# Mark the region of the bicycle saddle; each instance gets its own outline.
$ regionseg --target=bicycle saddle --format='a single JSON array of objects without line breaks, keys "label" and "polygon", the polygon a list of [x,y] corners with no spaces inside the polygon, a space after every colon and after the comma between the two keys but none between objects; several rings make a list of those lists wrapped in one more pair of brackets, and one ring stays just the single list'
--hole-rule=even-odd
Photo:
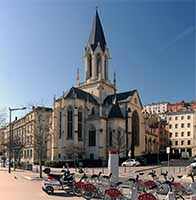
[{"label": "bicycle saddle", "polygon": [[163,173],[162,171],[161,175],[166,176],[167,176],[168,173],[167,172]]},{"label": "bicycle saddle", "polygon": [[118,182],[114,185],[118,186],[124,183],[122,182]]},{"label": "bicycle saddle", "polygon": [[91,174],[91,179],[98,178],[98,175],[97,174],[93,174],[92,176]]},{"label": "bicycle saddle", "polygon": [[139,175],[144,175],[144,173],[142,172],[140,172]]},{"label": "bicycle saddle", "polygon": [[177,176],[179,179],[183,177],[182,175],[179,175]]},{"label": "bicycle saddle", "polygon": [[110,179],[112,175],[112,173],[110,173],[108,177],[108,175],[103,175],[102,177],[105,179]]},{"label": "bicycle saddle", "polygon": [[133,182],[137,181],[134,179],[136,178],[129,178],[128,181]]}]

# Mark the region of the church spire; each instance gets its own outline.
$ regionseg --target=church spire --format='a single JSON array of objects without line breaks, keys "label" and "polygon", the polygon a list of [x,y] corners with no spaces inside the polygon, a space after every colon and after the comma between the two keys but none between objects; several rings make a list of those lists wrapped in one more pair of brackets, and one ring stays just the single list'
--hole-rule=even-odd
[{"label": "church spire", "polygon": [[91,47],[93,51],[96,49],[97,45],[101,45],[100,46],[104,52],[106,46],[106,42],[103,30],[100,19],[98,13],[97,8],[96,7],[96,14],[94,18],[91,32],[89,38],[87,46]]}]

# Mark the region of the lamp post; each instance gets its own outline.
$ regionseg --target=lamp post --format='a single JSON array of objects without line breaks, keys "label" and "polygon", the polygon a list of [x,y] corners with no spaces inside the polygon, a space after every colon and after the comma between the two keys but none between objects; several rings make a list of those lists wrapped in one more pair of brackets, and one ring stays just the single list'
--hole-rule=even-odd
[{"label": "lamp post", "polygon": [[12,130],[11,117],[12,111],[23,110],[27,109],[25,108],[27,107],[24,107],[20,108],[9,108],[9,163],[8,172],[11,173],[11,164],[12,150]]}]

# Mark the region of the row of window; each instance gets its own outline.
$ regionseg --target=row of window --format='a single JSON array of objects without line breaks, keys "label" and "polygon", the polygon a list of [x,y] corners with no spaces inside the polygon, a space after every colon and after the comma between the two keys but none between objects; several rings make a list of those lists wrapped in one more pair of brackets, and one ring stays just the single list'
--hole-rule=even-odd
[{"label": "row of window", "polygon": [[160,142],[162,143],[162,142],[166,143],[168,140],[165,138],[160,138]]},{"label": "row of window", "polygon": [[[177,143],[180,141],[173,141],[173,143],[176,147],[177,146],[181,144],[182,145],[180,146],[185,145],[185,141],[183,140],[182,139],[181,143]],[[191,145],[191,141],[189,140],[187,140],[187,145]]]},{"label": "row of window", "polygon": [[[96,56],[96,72],[97,74],[95,75],[99,76],[98,75],[101,70],[102,61],[101,56],[102,55],[98,54]],[[87,79],[88,78],[92,77],[92,57],[90,53],[88,56],[88,72],[87,77],[88,75]],[[105,77],[103,78],[107,79],[107,70],[106,72],[107,68],[107,57],[105,57],[104,62],[104,73]]]},{"label": "row of window", "polygon": [[[189,130],[186,135],[187,136],[191,136],[191,132]],[[179,132],[175,132],[175,137],[180,137],[180,135],[177,133]],[[181,132],[181,138],[182,137],[184,137],[185,136],[184,132]],[[170,133],[170,137],[172,137],[172,133]]]},{"label": "row of window", "polygon": [[[68,140],[72,140],[73,138],[73,110],[72,108],[69,108],[67,112],[67,138]],[[82,141],[83,135],[83,115],[82,111],[78,111],[78,140],[81,141]],[[60,112],[59,115],[59,139],[61,138],[62,132],[62,112]]]},{"label": "row of window", "polygon": [[32,157],[32,149],[27,149],[29,150],[24,150],[24,151],[20,153],[22,154],[21,157],[23,157],[25,159],[31,159]]},{"label": "row of window", "polygon": [[32,145],[33,143],[33,136],[31,135],[32,136],[28,136],[25,134],[16,134],[18,135],[14,136],[14,141],[12,142],[16,142],[19,146],[19,144],[24,145]]},{"label": "row of window", "polygon": [[[189,115],[187,115],[187,120],[190,120],[191,118],[191,116]],[[183,120],[185,119],[185,116],[181,116],[180,119]],[[178,120],[178,116],[175,116],[175,120]],[[173,120],[172,119],[172,117],[169,117],[169,121]]]},{"label": "row of window", "polygon": [[33,124],[31,124],[29,125],[24,127],[18,128],[14,130],[13,129],[13,134],[22,134],[28,132],[26,133],[31,133],[33,130]]},{"label": "row of window", "polygon": [[[73,111],[70,107],[67,112],[67,139],[73,140]],[[82,141],[83,137],[83,115],[82,111],[78,111],[78,140],[81,141]],[[96,130],[94,126],[91,126],[90,130],[89,128],[89,146],[96,146]],[[61,124],[62,118],[62,113],[60,111],[60,123],[59,132],[60,130],[59,138],[61,138],[62,126],[62,122]]]},{"label": "row of window", "polygon": [[[182,128],[185,128],[185,124],[183,123],[182,122],[180,127]],[[187,128],[190,128],[191,126],[191,124],[189,123],[187,123]],[[169,126],[170,130],[172,128],[172,124],[170,124]],[[178,128],[178,124],[175,124],[175,128]]]}]

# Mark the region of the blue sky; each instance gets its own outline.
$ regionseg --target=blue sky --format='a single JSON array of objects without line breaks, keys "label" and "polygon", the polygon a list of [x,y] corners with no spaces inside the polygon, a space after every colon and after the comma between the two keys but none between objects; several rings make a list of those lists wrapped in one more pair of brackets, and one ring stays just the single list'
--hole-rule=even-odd
[{"label": "blue sky", "polygon": [[116,71],[117,75],[117,80],[118,92],[136,89],[139,91],[143,104],[159,101],[170,101],[172,102],[184,100],[188,101],[196,99],[195,92],[195,79],[196,75],[195,68],[195,6],[193,0],[164,0],[146,0],[142,1],[138,0],[123,1],[111,0],[104,1],[62,0],[31,0],[25,1],[21,0],[7,1],[0,0],[1,11],[0,14],[0,108],[6,107],[27,106],[31,104],[41,104],[52,106],[52,101],[54,94],[58,97],[65,91],[76,84],[76,69],[80,68],[81,79],[83,79],[83,62],[84,48],[87,42],[91,28],[96,5],[98,6],[99,13],[105,34],[106,40],[111,53],[110,68],[110,79],[113,80],[113,72]]}]

